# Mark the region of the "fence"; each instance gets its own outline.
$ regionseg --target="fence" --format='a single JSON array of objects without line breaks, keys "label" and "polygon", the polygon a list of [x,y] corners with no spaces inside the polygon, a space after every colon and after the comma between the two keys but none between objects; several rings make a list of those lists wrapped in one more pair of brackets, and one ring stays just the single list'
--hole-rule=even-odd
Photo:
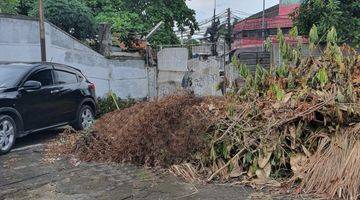
[{"label": "fence", "polygon": [[271,64],[271,54],[268,52],[260,51],[258,52],[241,52],[235,55],[239,62],[239,63],[244,64],[248,66],[251,72],[255,72],[256,67],[258,64],[265,68],[265,69],[269,69]]}]

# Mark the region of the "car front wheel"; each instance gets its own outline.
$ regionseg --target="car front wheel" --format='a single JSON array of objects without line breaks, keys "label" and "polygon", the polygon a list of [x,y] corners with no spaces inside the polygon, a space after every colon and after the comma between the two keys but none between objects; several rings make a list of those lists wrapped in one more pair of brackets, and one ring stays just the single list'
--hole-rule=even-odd
[{"label": "car front wheel", "polygon": [[16,131],[17,131],[15,122],[10,116],[6,115],[0,115],[0,154],[4,154],[9,152],[13,146],[15,142],[16,136]]},{"label": "car front wheel", "polygon": [[79,113],[78,114],[76,122],[73,126],[74,129],[77,130],[85,130],[91,128],[92,125],[94,121],[94,113],[93,109],[89,106],[87,105],[83,105],[81,108]]}]

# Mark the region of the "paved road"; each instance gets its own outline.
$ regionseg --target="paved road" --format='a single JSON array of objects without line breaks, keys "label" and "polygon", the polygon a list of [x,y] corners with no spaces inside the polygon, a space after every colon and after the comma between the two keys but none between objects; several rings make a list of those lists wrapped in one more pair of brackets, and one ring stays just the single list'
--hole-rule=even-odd
[{"label": "paved road", "polygon": [[16,143],[13,149],[16,149],[34,145],[43,144],[44,144],[50,140],[55,138],[64,130],[60,128],[59,129],[49,130],[31,134],[21,138],[16,139]]},{"label": "paved road", "polygon": [[292,199],[289,197],[281,197],[255,191],[247,187],[218,185],[203,185],[186,183],[162,170],[146,169],[127,164],[82,163],[78,163],[65,159],[57,160],[51,163],[44,161],[44,144],[55,137],[60,131],[56,130],[28,136],[18,140],[15,150],[6,155],[0,156],[0,200],[20,199],[39,200],[71,200],[114,199],[118,200],[125,199],[144,199],[148,200],[167,199],[187,199],[191,200],[204,199],[208,200],[257,199]]}]

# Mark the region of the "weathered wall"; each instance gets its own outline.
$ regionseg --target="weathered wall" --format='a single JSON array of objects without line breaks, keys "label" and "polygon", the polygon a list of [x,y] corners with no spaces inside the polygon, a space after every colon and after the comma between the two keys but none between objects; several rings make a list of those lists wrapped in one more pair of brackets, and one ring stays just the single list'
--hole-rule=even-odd
[{"label": "weathered wall", "polygon": [[190,76],[192,84],[191,89],[191,90],[195,92],[193,93],[199,96],[218,96],[222,95],[221,91],[217,89],[219,84],[222,80],[220,76],[220,72],[219,61],[213,58],[210,58],[206,60],[200,60],[199,58],[195,58],[188,61],[188,65],[190,70],[191,70],[191,74]]},{"label": "weathered wall", "polygon": [[[221,91],[217,91],[217,85],[221,82],[220,71],[220,62],[211,56],[209,59],[204,60],[200,58],[195,58],[188,61],[188,50],[185,48],[166,48],[161,50],[158,54],[158,74],[157,78],[158,88],[158,96],[161,97],[171,94],[179,90],[184,89],[188,90],[193,91],[195,95],[202,96],[214,96],[221,95]],[[183,86],[187,88],[183,88]]]},{"label": "weathered wall", "polygon": [[178,90],[182,89],[181,85],[183,78],[185,74],[188,70],[187,69],[188,52],[187,48],[165,48],[158,52],[158,67],[157,86],[158,84],[157,93],[159,97],[162,97],[171,94]]},{"label": "weathered wall", "polygon": [[[155,82],[154,69],[146,69],[144,60],[140,59],[120,60],[110,60],[99,54],[50,23],[45,23],[46,34],[47,60],[53,62],[69,65],[80,69],[90,80],[96,84],[97,92],[98,96],[102,96],[111,90],[124,99],[129,96],[135,98],[142,98],[154,95],[155,87]],[[35,62],[40,61],[39,29],[37,21],[33,19],[15,16],[0,15],[0,61],[12,61]]]}]

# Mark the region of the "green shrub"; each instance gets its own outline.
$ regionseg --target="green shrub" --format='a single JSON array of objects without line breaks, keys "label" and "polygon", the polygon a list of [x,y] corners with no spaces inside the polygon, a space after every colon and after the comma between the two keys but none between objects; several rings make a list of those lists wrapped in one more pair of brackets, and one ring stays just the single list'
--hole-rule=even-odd
[{"label": "green shrub", "polygon": [[[117,106],[118,104],[118,106],[120,110],[130,107],[135,104],[135,100],[129,97],[126,99],[122,99],[114,94],[113,93],[113,98],[110,92],[106,97],[99,97],[98,100],[98,117],[100,117],[107,113],[117,110]],[[117,105],[115,103],[114,98],[117,102]]]}]

